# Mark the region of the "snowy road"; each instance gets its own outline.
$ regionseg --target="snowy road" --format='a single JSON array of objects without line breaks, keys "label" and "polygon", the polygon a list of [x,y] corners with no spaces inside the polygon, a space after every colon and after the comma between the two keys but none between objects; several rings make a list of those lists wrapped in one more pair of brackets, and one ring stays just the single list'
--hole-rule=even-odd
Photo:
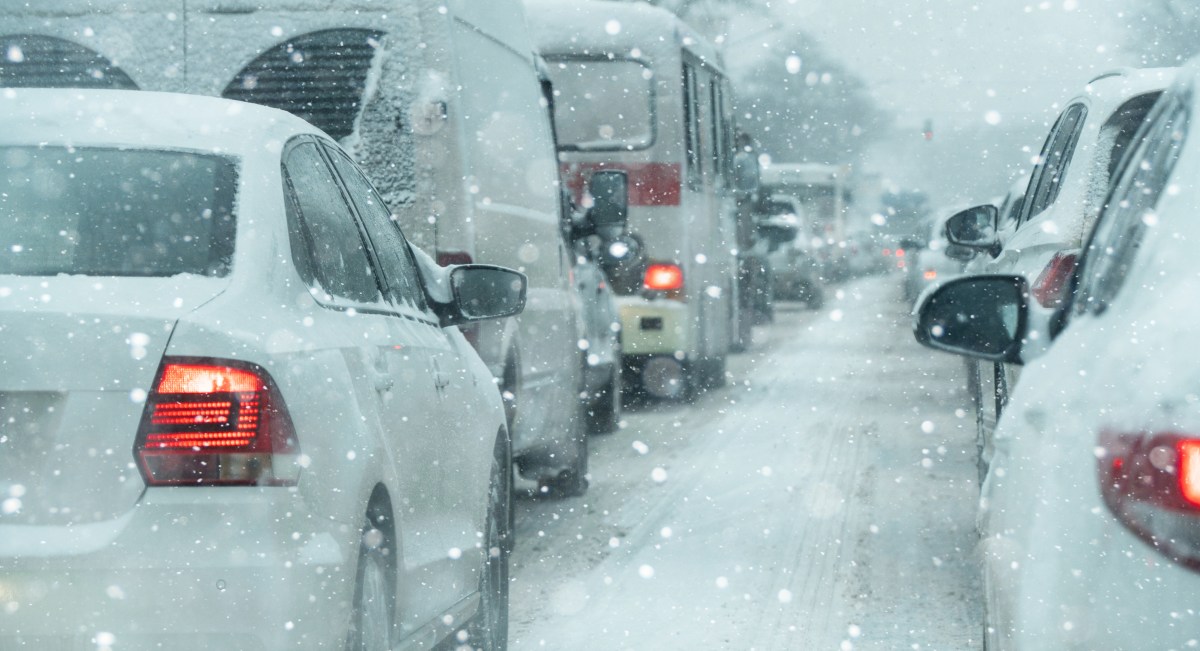
[{"label": "snowy road", "polygon": [[921,349],[911,338],[907,306],[901,302],[898,276],[852,281],[818,313],[783,307],[774,325],[760,330],[752,352],[730,358],[731,385],[708,394],[692,405],[651,404],[627,413],[627,426],[616,434],[592,437],[591,489],[584,498],[561,500],[526,497],[518,501],[517,549],[514,553],[510,644],[513,649],[923,649],[978,649],[983,611],[973,555],[975,497],[973,428],[959,359]]}]

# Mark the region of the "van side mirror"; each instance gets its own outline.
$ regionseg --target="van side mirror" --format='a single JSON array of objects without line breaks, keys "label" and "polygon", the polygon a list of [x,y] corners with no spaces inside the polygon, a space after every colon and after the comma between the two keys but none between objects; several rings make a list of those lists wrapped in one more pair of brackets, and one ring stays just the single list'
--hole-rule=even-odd
[{"label": "van side mirror", "polygon": [[618,236],[624,229],[627,223],[629,202],[628,193],[628,177],[626,172],[621,170],[600,170],[593,173],[589,181],[588,190],[592,198],[593,203],[587,214],[587,218],[596,233],[608,239]]},{"label": "van side mirror", "polygon": [[955,214],[947,220],[945,227],[945,235],[950,243],[978,250],[991,251],[999,247],[997,232],[998,209],[989,203],[967,209]]},{"label": "van side mirror", "polygon": [[951,280],[925,295],[916,308],[914,335],[918,342],[930,348],[993,362],[1021,363],[1021,347],[1027,333],[1029,312],[1027,281],[1020,275],[978,275]]},{"label": "van side mirror", "polygon": [[483,320],[501,318],[516,315],[523,311],[525,305],[527,280],[524,274],[507,268],[491,265],[470,264],[454,267],[450,273],[450,282],[453,300],[450,304],[438,306],[442,327]]},{"label": "van side mirror", "polygon": [[737,191],[747,195],[752,195],[758,191],[761,183],[760,168],[757,159],[753,154],[743,151],[734,155],[734,184]]}]

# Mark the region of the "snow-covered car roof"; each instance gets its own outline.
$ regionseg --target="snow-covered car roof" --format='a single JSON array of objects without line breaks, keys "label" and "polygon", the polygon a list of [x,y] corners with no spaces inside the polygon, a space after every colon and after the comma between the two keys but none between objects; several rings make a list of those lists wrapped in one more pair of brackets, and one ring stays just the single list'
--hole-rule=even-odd
[{"label": "snow-covered car roof", "polygon": [[1171,85],[1179,71],[1175,66],[1165,68],[1121,69],[1102,74],[1092,79],[1084,88],[1082,92],[1066,104],[1085,99],[1096,106],[1106,106],[1111,105],[1113,109],[1130,98],[1150,92],[1163,90]]},{"label": "snow-covered car roof", "polygon": [[118,146],[146,146],[241,155],[281,150],[287,138],[298,133],[321,134],[318,129],[289,113],[257,105],[213,97],[142,91],[61,89],[4,89],[0,94],[0,120],[9,125],[24,124],[20,129],[6,128],[0,132],[0,142],[12,144],[52,142],[57,143],[85,143]]}]

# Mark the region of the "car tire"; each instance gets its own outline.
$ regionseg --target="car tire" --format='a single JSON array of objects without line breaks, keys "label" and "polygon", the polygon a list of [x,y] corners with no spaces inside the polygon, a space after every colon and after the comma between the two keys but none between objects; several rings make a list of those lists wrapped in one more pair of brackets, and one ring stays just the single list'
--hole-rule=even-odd
[{"label": "car tire", "polygon": [[585,494],[589,485],[587,477],[588,467],[588,436],[583,424],[587,416],[581,404],[575,417],[571,421],[571,438],[574,442],[576,447],[574,459],[569,467],[559,472],[557,476],[539,482],[539,492],[546,492],[559,497],[577,497]]},{"label": "car tire", "polygon": [[503,437],[497,444],[497,448],[504,446],[497,454],[492,466],[485,536],[484,559],[480,576],[480,610],[467,628],[467,643],[471,649],[482,651],[503,651],[507,650],[509,603],[509,556],[512,534],[509,524],[512,507],[510,486],[512,482],[512,466]]},{"label": "car tire", "polygon": [[615,432],[619,427],[622,411],[622,372],[618,364],[614,364],[607,386],[598,393],[590,406],[588,416],[588,425],[590,433],[601,434]]},{"label": "car tire", "polygon": [[363,528],[358,561],[350,630],[347,637],[346,651],[385,651],[391,648],[392,624],[395,618],[395,575],[392,564],[394,555],[388,553],[389,544],[384,533],[369,520]]}]

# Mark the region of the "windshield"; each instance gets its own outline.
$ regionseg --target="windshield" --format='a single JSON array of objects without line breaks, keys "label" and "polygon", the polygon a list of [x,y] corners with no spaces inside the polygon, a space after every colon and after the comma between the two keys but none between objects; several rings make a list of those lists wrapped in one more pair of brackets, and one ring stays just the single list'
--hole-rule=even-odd
[{"label": "windshield", "polygon": [[5,163],[0,175],[0,274],[39,276],[63,274],[101,276],[169,276],[184,273],[223,277],[230,268],[234,241],[234,198],[236,178],[233,163],[223,157],[176,152],[93,148],[0,146],[0,159]]},{"label": "windshield", "polygon": [[650,68],[640,62],[631,60],[567,59],[549,61],[550,75],[554,89],[555,121],[560,149],[588,150],[636,149],[649,146],[654,139],[653,74]]}]

